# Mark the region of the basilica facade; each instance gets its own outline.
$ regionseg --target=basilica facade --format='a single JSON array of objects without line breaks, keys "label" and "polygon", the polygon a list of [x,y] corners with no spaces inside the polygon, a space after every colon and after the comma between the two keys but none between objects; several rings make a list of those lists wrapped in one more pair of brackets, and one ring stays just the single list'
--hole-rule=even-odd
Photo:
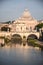
[{"label": "basilica facade", "polygon": [[[9,24],[1,24],[0,22],[0,31],[4,31],[3,28],[4,26],[4,28],[8,28],[7,31],[14,32],[26,32],[35,31],[35,27],[38,23],[39,25],[39,22],[31,16],[30,12],[26,9],[25,9],[22,15],[20,16],[22,17],[20,17],[16,20],[13,22]],[[10,29],[10,30],[9,31],[9,29]]]},{"label": "basilica facade", "polygon": [[[12,31],[21,32],[25,32],[32,31],[36,31],[34,29],[37,24],[39,24],[39,22],[37,22],[37,20],[32,17],[30,13],[27,9],[25,9],[21,17],[20,17],[16,20],[15,21],[14,23],[13,21],[11,28],[12,26]],[[14,30],[13,31],[13,29],[14,29]]]}]

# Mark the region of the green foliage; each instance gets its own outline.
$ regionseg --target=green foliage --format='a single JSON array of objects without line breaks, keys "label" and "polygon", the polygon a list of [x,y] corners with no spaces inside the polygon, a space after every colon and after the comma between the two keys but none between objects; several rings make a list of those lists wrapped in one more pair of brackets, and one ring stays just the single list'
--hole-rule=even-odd
[{"label": "green foliage", "polygon": [[[37,31],[39,31],[39,29],[43,27],[43,23],[39,23],[41,24],[36,25]],[[41,41],[43,41],[43,31],[41,29],[41,34],[42,36],[40,38]]]},{"label": "green foliage", "polygon": [[29,39],[28,38],[27,43],[28,45],[36,47],[34,46],[38,46],[37,42],[36,44],[37,40],[35,39],[31,39],[33,38]]},{"label": "green foliage", "polygon": [[37,28],[38,33],[39,31],[39,29],[43,27],[43,23],[41,23],[37,25],[36,24],[35,29]]},{"label": "green foliage", "polygon": [[7,24],[11,23],[11,21],[6,21],[8,22],[4,22]]},{"label": "green foliage", "polygon": [[7,27],[3,27],[2,26],[1,31],[8,31],[8,28],[10,32],[11,28]]},{"label": "green foliage", "polygon": [[35,26],[39,29],[43,27],[43,23],[41,23]]}]

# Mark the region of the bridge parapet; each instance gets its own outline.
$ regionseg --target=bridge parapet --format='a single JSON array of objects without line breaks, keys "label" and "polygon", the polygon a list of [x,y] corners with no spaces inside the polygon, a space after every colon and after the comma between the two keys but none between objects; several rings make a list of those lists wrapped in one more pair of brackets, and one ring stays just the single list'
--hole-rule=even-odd
[{"label": "bridge parapet", "polygon": [[23,36],[26,36],[26,39],[29,35],[33,34],[36,35],[39,40],[40,33],[38,32],[23,32],[25,33],[21,32],[0,32],[0,36],[11,36],[15,34],[19,34],[23,39]]},{"label": "bridge parapet", "polygon": [[17,34],[19,34],[23,39],[23,36],[26,36],[26,39],[29,35],[33,34],[36,35],[39,40],[40,33],[38,32],[23,32],[25,33],[21,32],[14,32],[16,33],[12,32],[12,35]]}]

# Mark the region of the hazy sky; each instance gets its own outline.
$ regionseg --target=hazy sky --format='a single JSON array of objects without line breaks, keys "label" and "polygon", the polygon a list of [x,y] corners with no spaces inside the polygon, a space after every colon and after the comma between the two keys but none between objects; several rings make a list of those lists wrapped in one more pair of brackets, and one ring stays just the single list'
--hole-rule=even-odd
[{"label": "hazy sky", "polygon": [[25,9],[28,9],[33,17],[38,20],[43,19],[43,0],[0,0],[0,22],[10,21],[9,20],[11,21],[16,19],[21,16]]}]

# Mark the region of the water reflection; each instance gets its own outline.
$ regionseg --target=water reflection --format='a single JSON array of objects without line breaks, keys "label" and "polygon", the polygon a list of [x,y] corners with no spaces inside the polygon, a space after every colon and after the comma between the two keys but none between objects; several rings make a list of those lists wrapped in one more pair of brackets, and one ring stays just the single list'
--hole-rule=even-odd
[{"label": "water reflection", "polygon": [[[0,48],[0,65],[43,65],[43,51],[39,50],[37,50],[33,47],[30,47],[30,46],[27,48],[19,46],[17,47],[18,46],[14,47],[16,46],[9,47],[11,46],[7,46]],[[27,47],[27,46],[26,45],[26,47]]]}]

